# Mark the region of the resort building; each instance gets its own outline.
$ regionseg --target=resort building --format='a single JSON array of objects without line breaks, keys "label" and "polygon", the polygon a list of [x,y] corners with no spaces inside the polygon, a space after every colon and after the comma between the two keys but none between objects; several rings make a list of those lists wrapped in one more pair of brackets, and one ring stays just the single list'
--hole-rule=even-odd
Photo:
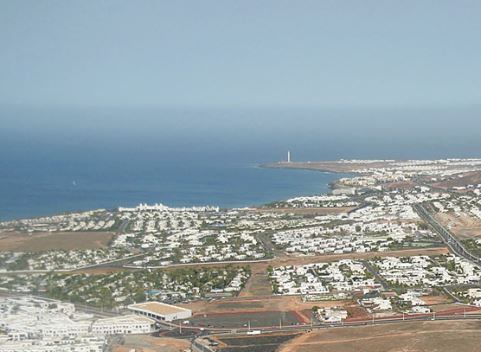
[{"label": "resort building", "polygon": [[146,302],[128,306],[128,309],[132,311],[137,314],[143,315],[160,321],[168,321],[168,322],[181,319],[186,319],[192,317],[192,312],[191,310],[171,305],[158,302]]}]

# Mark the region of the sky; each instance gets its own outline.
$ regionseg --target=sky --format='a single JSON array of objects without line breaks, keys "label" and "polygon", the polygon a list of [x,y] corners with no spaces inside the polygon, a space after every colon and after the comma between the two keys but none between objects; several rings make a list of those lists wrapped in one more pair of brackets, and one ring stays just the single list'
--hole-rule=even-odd
[{"label": "sky", "polygon": [[17,106],[204,107],[346,108],[367,107],[417,107],[470,106],[481,103],[481,2],[463,0],[353,1],[286,1],[278,0],[210,1],[123,1],[119,0],[87,1],[0,0],[0,106]]},{"label": "sky", "polygon": [[[159,187],[172,196],[189,188],[205,192],[201,179],[207,187],[222,176],[247,184],[237,167],[284,159],[289,148],[295,160],[329,160],[341,158],[417,158],[480,157],[481,145],[481,0],[461,0],[235,0],[154,0],[0,0],[0,195],[0,211],[15,216],[73,209],[122,204],[132,195],[132,185]],[[74,197],[70,193],[73,179],[91,191]],[[108,203],[95,203],[96,194],[116,194]],[[223,186],[236,190],[234,183]]]}]

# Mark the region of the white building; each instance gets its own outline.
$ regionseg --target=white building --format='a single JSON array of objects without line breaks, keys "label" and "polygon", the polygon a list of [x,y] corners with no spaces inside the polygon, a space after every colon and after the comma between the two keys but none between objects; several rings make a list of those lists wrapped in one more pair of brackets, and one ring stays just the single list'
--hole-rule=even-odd
[{"label": "white building", "polygon": [[175,306],[158,302],[146,302],[128,306],[128,309],[134,312],[157,320],[164,321],[170,321],[190,318],[192,315],[192,311],[188,309]]},{"label": "white building", "polygon": [[356,193],[356,189],[354,188],[348,187],[350,188],[337,188],[332,190],[332,195],[336,196],[343,195],[355,195]]},{"label": "white building", "polygon": [[128,315],[126,316],[122,316],[97,320],[93,323],[91,328],[93,333],[102,335],[125,334],[144,334],[151,333],[155,328],[155,320],[151,319],[147,317],[135,315]]}]

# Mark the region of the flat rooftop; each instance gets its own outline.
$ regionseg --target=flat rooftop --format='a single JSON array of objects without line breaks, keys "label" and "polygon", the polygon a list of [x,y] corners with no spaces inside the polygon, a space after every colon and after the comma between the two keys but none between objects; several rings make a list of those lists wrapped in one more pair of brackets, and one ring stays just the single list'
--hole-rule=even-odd
[{"label": "flat rooftop", "polygon": [[126,315],[122,316],[114,317],[99,319],[95,322],[98,323],[147,323],[151,324],[155,323],[155,320],[148,318],[148,317],[132,314],[130,315]]},{"label": "flat rooftop", "polygon": [[190,310],[183,308],[171,305],[158,302],[146,302],[144,303],[134,304],[127,307],[134,310],[141,310],[149,312],[156,314],[165,315],[177,313],[181,312],[190,311]]}]

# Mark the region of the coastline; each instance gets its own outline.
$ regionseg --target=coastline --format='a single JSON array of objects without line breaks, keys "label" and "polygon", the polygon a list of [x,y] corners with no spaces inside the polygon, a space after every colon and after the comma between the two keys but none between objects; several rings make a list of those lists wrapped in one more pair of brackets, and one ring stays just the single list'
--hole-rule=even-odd
[{"label": "coastline", "polygon": [[[359,174],[361,169],[365,169],[366,165],[361,163],[349,164],[337,161],[293,162],[279,161],[281,162],[269,163],[265,163],[258,166],[262,168],[279,169],[300,170],[315,171],[324,173],[344,175],[347,177]],[[338,183],[341,178],[341,177],[327,184],[331,191],[339,187]]]},{"label": "coastline", "polygon": [[[218,171],[228,171],[217,179],[215,184],[211,183],[213,177],[209,174],[198,182],[194,179],[195,184],[188,184],[184,187],[183,182],[173,183],[174,187],[169,187],[156,183],[138,183],[142,185],[138,194],[130,192],[124,194],[118,191],[113,198],[108,188],[104,191],[105,185],[101,182],[92,185],[96,187],[94,195],[92,187],[86,182],[79,182],[76,187],[69,185],[62,190],[62,197],[68,200],[65,204],[49,196],[34,204],[44,204],[27,210],[18,204],[15,208],[16,212],[10,207],[8,211],[1,214],[2,207],[0,204],[0,222],[46,217],[61,214],[80,212],[98,209],[112,210],[120,206],[135,206],[141,203],[152,204],[160,202],[170,207],[186,207],[206,205],[214,205],[225,209],[242,208],[246,207],[259,208],[271,203],[280,201],[299,196],[327,194],[333,189],[333,185],[339,178],[348,176],[334,170],[318,170],[321,174],[312,173],[310,168],[306,168],[303,173],[300,167],[294,168],[275,168],[266,166],[271,164],[250,163],[233,166],[219,164]],[[147,190],[152,188],[158,191],[154,193]],[[286,170],[299,169],[298,173]],[[193,177],[186,180],[191,182]],[[21,193],[17,198],[21,200]]]},{"label": "coastline", "polygon": [[381,168],[386,167],[395,161],[383,161],[383,160],[372,162],[361,161],[347,162],[340,160],[336,161],[312,161],[298,162],[290,161],[292,162],[283,161],[261,164],[260,167],[268,168],[289,169],[299,169],[335,173],[347,173],[358,174],[367,168]]}]

